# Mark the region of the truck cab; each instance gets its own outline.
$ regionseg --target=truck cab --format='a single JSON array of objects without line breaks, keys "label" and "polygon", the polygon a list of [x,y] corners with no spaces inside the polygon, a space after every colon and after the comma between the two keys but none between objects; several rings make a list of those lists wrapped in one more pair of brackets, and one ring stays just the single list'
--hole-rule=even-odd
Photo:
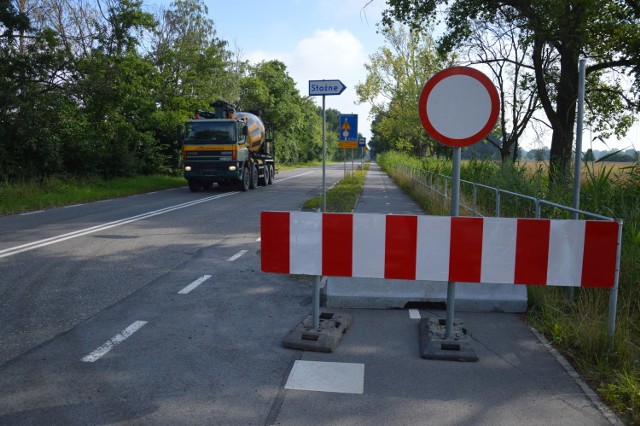
[{"label": "truck cab", "polygon": [[179,125],[178,138],[182,145],[184,168],[184,175],[192,192],[211,188],[214,182],[221,186],[236,186],[243,191],[255,188],[260,184],[267,185],[272,183],[275,166],[273,158],[268,152],[263,122],[256,116],[248,113],[236,113],[234,106],[220,100],[211,104],[216,108],[215,112],[199,110],[195,113],[194,118],[185,122],[184,129]]}]

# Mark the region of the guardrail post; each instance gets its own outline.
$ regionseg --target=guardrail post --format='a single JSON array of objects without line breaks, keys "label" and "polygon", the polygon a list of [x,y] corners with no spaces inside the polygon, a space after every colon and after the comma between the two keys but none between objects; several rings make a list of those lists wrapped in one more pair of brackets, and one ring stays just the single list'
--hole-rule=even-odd
[{"label": "guardrail post", "polygon": [[500,190],[498,189],[495,190],[496,196],[496,200],[495,215],[496,217],[500,217]]},{"label": "guardrail post", "polygon": [[472,193],[473,199],[473,212],[472,210],[473,216],[477,216],[477,186],[474,182],[473,185],[473,195]]},{"label": "guardrail post", "polygon": [[622,232],[623,220],[619,219],[617,221],[618,225],[619,223],[617,249],[616,268],[614,280],[614,286],[610,291],[608,315],[608,334],[609,346],[611,350],[614,348],[615,329],[617,312],[617,304],[619,281],[621,254]]}]

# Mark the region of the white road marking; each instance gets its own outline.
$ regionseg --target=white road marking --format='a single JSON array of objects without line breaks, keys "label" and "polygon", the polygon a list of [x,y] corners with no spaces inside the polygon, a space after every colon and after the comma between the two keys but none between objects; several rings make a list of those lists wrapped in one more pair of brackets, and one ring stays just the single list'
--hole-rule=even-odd
[{"label": "white road marking", "polygon": [[41,213],[45,211],[46,210],[37,210],[39,211],[34,211],[18,214],[21,216],[25,216],[35,214]]},{"label": "white road marking", "polygon": [[0,258],[6,257],[46,246],[93,233],[145,219],[170,212],[232,195],[240,193],[236,191],[217,195],[157,210],[144,213],[131,217],[72,232],[58,236],[45,239],[6,249],[0,251]]},{"label": "white road marking", "polygon": [[347,363],[325,362],[306,361],[296,360],[287,381],[285,385],[285,389],[307,390],[312,391],[341,393],[358,394],[363,394],[364,386],[364,364],[356,363]]},{"label": "white road marking", "polygon": [[211,275],[204,275],[187,286],[178,292],[178,294],[182,294],[185,295],[189,293],[211,277]]},{"label": "white road marking", "polygon": [[309,174],[314,173],[314,171],[310,171],[308,172],[307,172],[284,178],[276,180],[275,182],[282,182],[291,179],[303,176]]},{"label": "white road marking", "polygon": [[147,323],[147,321],[136,321],[130,325],[120,333],[115,336],[111,339],[106,342],[101,346],[83,358],[82,359],[83,362],[95,362],[110,351],[116,346],[121,343],[129,337]]},{"label": "white road marking", "polygon": [[247,250],[242,250],[239,252],[227,259],[227,261],[231,262],[236,260],[242,256],[249,251]]},{"label": "white road marking", "polygon": [[81,206],[84,204],[72,204],[74,205],[69,205],[62,207],[65,208],[69,208]]},{"label": "white road marking", "polygon": [[419,310],[415,309],[409,309],[409,313],[410,319],[421,319],[421,316]]},{"label": "white road marking", "polygon": [[258,237],[256,240],[256,242],[261,242],[261,237]]}]

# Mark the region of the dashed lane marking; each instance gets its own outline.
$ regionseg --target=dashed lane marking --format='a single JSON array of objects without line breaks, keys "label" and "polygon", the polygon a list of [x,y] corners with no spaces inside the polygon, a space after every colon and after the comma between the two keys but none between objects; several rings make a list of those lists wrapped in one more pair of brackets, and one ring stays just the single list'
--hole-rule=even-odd
[{"label": "dashed lane marking", "polygon": [[227,259],[227,261],[231,262],[236,260],[242,256],[249,251],[247,250],[242,250],[239,252]]},{"label": "dashed lane marking", "polygon": [[136,321],[130,325],[121,332],[106,342],[101,346],[89,354],[82,358],[82,362],[95,362],[129,337],[137,331],[147,323],[147,321]]},{"label": "dashed lane marking", "polygon": [[211,278],[211,275],[204,275],[187,286],[178,292],[178,294],[186,295],[210,278]]}]

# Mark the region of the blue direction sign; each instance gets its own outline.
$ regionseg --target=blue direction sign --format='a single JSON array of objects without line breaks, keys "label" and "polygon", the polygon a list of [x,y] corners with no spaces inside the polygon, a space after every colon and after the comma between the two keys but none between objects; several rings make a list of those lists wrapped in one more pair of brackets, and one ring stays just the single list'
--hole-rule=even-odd
[{"label": "blue direction sign", "polygon": [[358,114],[344,114],[340,116],[340,122],[339,141],[358,141]]},{"label": "blue direction sign", "polygon": [[309,96],[340,95],[347,87],[339,80],[309,80]]}]

